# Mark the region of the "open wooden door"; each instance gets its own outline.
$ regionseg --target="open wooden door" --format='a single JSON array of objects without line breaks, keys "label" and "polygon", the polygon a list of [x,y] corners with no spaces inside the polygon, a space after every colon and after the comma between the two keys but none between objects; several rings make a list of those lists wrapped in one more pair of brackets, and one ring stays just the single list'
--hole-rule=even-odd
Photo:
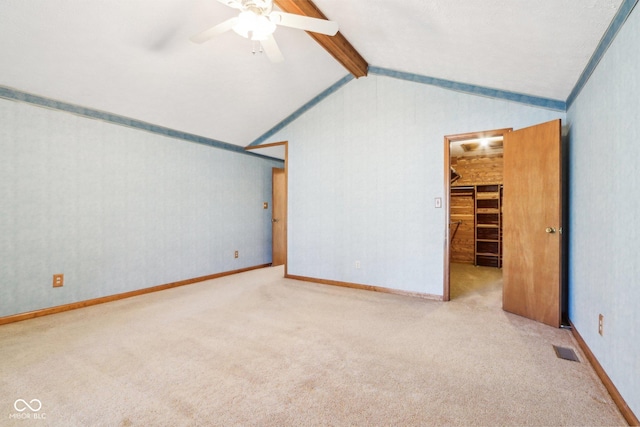
[{"label": "open wooden door", "polygon": [[562,243],[561,120],[549,122],[504,134],[503,246],[503,310],[510,312],[556,327],[561,325],[562,290]]},{"label": "open wooden door", "polygon": [[272,266],[283,265],[286,261],[286,225],[287,221],[286,214],[286,189],[285,170],[281,168],[273,168],[272,171]]}]

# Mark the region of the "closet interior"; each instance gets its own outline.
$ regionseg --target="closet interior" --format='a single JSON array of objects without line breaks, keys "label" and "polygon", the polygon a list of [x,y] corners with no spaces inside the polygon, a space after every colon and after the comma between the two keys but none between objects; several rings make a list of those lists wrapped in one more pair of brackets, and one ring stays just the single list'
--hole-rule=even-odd
[{"label": "closet interior", "polygon": [[456,142],[451,144],[451,163],[450,230],[450,262],[460,263],[501,268],[502,264],[502,222],[503,166],[502,137],[488,139]]}]

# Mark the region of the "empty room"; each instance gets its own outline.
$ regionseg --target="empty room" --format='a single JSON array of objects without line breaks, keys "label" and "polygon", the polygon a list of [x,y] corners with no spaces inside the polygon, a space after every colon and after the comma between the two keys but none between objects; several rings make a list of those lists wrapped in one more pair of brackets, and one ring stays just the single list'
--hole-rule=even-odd
[{"label": "empty room", "polygon": [[0,9],[0,426],[265,425],[640,425],[640,304],[638,160],[640,156],[640,11],[635,0],[446,1],[432,0],[52,0],[3,0]]}]

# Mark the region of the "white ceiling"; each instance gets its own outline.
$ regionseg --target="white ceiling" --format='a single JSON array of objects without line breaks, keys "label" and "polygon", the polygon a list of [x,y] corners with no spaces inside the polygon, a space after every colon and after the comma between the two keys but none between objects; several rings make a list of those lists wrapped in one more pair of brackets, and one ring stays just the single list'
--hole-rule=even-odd
[{"label": "white ceiling", "polygon": [[564,101],[566,100],[622,2],[621,0],[446,0],[317,0],[317,4],[329,18],[339,20],[342,32],[371,65],[465,83]]},{"label": "white ceiling", "polygon": [[[54,99],[112,113],[241,146],[249,144],[313,98],[349,73],[303,31],[279,27],[274,35],[286,59],[283,63],[273,64],[262,54],[251,55],[251,42],[231,32],[202,45],[191,44],[189,37],[235,15],[236,11],[214,0],[1,0],[0,9],[0,85]],[[623,0],[314,0],[327,17],[340,23],[340,31],[372,66],[565,101]]]}]

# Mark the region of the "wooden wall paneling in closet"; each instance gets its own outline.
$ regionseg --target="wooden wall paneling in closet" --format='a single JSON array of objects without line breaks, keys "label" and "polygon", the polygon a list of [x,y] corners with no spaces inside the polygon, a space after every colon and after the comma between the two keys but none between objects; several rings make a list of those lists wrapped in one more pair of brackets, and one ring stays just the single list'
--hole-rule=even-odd
[{"label": "wooden wall paneling in closet", "polygon": [[472,264],[474,264],[475,252],[475,216],[474,187],[451,188],[450,215],[450,262]]}]

